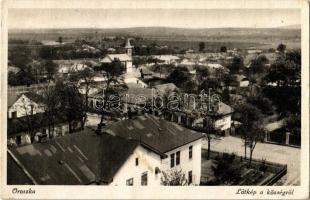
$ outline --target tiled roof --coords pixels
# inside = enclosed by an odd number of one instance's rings
[[[20,133],[25,132],[28,130],[27,120],[27,116],[23,116],[25,117],[14,118],[8,119],[7,124],[7,132],[8,136],[13,135]],[[49,121],[46,120],[46,118],[44,118],[44,113],[39,113],[32,116],[31,117],[32,122],[33,120],[32,127],[35,129],[48,126]],[[60,115],[56,117],[54,122],[57,126],[57,124],[65,123],[66,122],[66,118],[64,115]]]
[[[109,63],[116,59],[117,59],[122,62],[123,61],[131,61],[132,59],[129,55],[125,54],[107,54],[105,58],[104,56],[104,58],[100,60],[100,62],[107,63]]]
[[[128,141],[119,137],[115,137],[108,134],[97,135],[89,129],[86,129],[78,133],[71,134],[51,140],[45,143],[38,143],[15,148],[9,150],[22,165],[25,170],[28,171],[37,184],[50,185],[78,185],[94,183],[96,180],[106,184],[111,182],[115,174],[127,159],[133,152],[138,145],[138,142],[132,140]]]
[[[104,131],[112,135],[117,135],[129,139],[133,139],[141,141],[141,143],[149,147],[153,150],[159,152],[163,154],[171,150],[202,138],[202,133],[191,130],[181,126],[175,123],[164,120],[159,118],[155,116],[146,114],[147,115],[138,116],[137,118],[124,120],[108,125],[104,129]]]

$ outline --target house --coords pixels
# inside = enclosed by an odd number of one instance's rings
[[[111,47],[106,50],[110,53],[114,53],[116,50],[117,49]]]
[[[8,73],[12,72],[12,73],[16,74],[20,72],[22,70],[20,68],[12,66],[8,66]]]
[[[165,83],[167,84],[162,84],[154,86],[154,87],[157,91],[159,93],[163,95],[164,94],[169,91],[174,91],[178,89],[175,84],[171,83]]]
[[[87,68],[92,70],[92,68],[91,68],[87,65],[83,63],[76,62],[70,65],[66,64],[60,65],[60,67],[58,69],[58,73],[62,74],[66,74],[82,71],[86,69],[87,69]]]
[[[262,50],[256,49],[251,49],[247,50],[247,53],[250,54],[258,54],[262,53]]]
[[[190,66],[197,65],[195,64],[197,63],[192,60],[190,60],[186,58],[185,58],[178,64],[182,65],[186,65],[184,66],[192,65]]]
[[[107,64],[111,63],[116,60],[120,61],[125,67],[127,73],[132,71],[133,66],[132,63],[132,51],[133,47],[130,43],[130,41],[128,38],[125,46],[125,48],[124,46],[126,53],[124,54],[107,54],[104,58],[100,59],[99,60],[100,63],[107,63]]]
[[[213,123],[214,128],[219,131],[220,135],[229,135],[231,130],[231,117],[234,111],[230,106],[222,102],[219,102],[217,112],[214,114],[210,115],[206,113],[204,113],[205,116],[198,117],[194,115],[195,116],[192,115],[195,110],[188,108],[183,108],[183,110],[166,110],[163,115],[164,115],[165,119],[174,122],[192,129],[199,130],[201,130],[205,128],[204,120],[209,117],[212,117]],[[188,105],[192,105],[191,103]]]
[[[80,63],[75,63],[70,67],[70,71],[72,72],[76,72],[86,70],[84,69],[89,68],[86,64]]]
[[[224,69],[224,68],[221,64],[217,63],[208,63],[207,66],[208,68],[215,69]]]
[[[157,55],[152,57],[155,59],[158,59],[160,61],[164,64],[176,64],[180,59],[179,57],[172,55]]]
[[[235,87],[238,87],[243,88],[248,87],[250,83],[248,78],[246,76],[239,74],[235,74],[237,75],[233,75],[232,78],[233,78],[230,88],[231,89]]]
[[[47,139],[65,135],[65,134],[69,133],[69,126],[66,117],[59,115],[54,118],[54,126],[50,128],[49,122],[45,118],[43,113],[42,113],[31,116],[24,116],[24,117],[8,119],[7,126],[7,142],[8,146],[15,146],[28,145],[32,143],[36,143]],[[75,121],[72,125],[72,129],[78,129],[81,127],[81,123],[79,121]],[[32,129],[32,135],[31,137],[30,128]],[[33,139],[31,138],[33,135]],[[29,123],[30,120],[30,125]]]
[[[152,163],[146,155],[151,153],[144,153],[145,156],[142,162],[147,163],[150,168],[152,168],[153,173],[156,173],[156,167],[159,167],[158,171],[165,172],[169,172],[173,170],[182,170],[189,184],[200,185],[201,167],[201,146],[203,134],[186,128],[153,115],[145,114],[132,119],[123,120],[109,125],[103,128],[103,132],[131,140],[138,140],[143,145],[149,148],[149,152],[154,152],[158,155],[151,154],[151,156],[154,160],[153,163],[160,163],[160,165],[152,165]]]
[[[18,118],[23,117],[27,115],[33,115],[38,113],[42,113],[44,112],[44,108],[45,106],[43,97],[35,93],[31,92],[27,92],[25,93],[18,94],[14,93],[8,93],[8,117],[9,119],[14,118]]]
[[[8,175],[13,177],[16,176],[15,171],[10,169],[15,165],[22,169],[23,173],[28,178],[23,181],[34,184],[49,185],[83,185],[98,184],[116,186],[145,186],[160,186],[162,173],[170,170],[181,169],[185,173],[189,184],[199,184],[201,171],[201,146],[202,134],[194,131],[189,130],[178,125],[150,115],[144,115],[137,118],[120,121],[106,126],[101,134],[97,134],[92,130],[88,128],[78,133],[68,135],[48,141],[44,144],[40,143],[8,149]]]

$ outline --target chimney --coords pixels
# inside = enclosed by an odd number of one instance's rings
[[[103,122],[104,123],[100,123],[97,125],[97,129],[95,131],[96,135],[97,133],[98,135],[103,133],[102,130],[102,128],[106,126],[107,125]]]

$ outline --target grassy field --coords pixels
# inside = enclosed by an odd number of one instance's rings
[[[14,29],[9,31],[9,39],[35,40],[40,41],[50,40],[54,41],[58,39],[58,37],[62,37],[64,42],[71,42],[77,39],[81,39],[98,41],[105,37],[111,36],[134,37],[139,37],[144,39],[132,42],[147,44],[156,42],[159,45],[166,45],[172,47],[198,49],[199,42],[206,42],[206,49],[218,49],[222,46],[226,46],[229,48],[237,48],[244,49],[252,47],[269,48],[276,48],[278,44],[282,43],[286,44],[288,48],[300,48],[301,38],[301,33],[300,29],[272,29],[260,28],[256,29],[240,28],[227,28],[205,29],[183,29],[156,27],[147,27],[143,28],[108,29],[45,29],[33,30],[35,29],[20,30]],[[108,46],[113,45],[113,43],[106,42]],[[117,41],[114,45],[121,45]]]

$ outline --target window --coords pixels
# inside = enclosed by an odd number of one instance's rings
[[[193,146],[189,146],[189,159],[192,159],[192,152]]]
[[[11,112],[11,117],[13,118],[17,118],[17,112],[15,111],[13,112]]]
[[[170,165],[172,169],[174,167],[174,163],[175,155],[174,153],[170,155],[171,165]]]
[[[192,171],[189,171],[188,174],[188,184],[190,185],[192,182]]]
[[[139,159],[137,157],[135,160],[135,165],[138,166],[139,164]]]
[[[179,165],[180,163],[180,151],[176,152],[176,165]]]
[[[148,179],[147,174],[147,172],[146,172],[142,174],[141,179],[141,184],[142,186],[146,186],[147,184]]]
[[[133,186],[133,178],[129,178],[131,179],[126,180],[126,185],[129,186]]]

